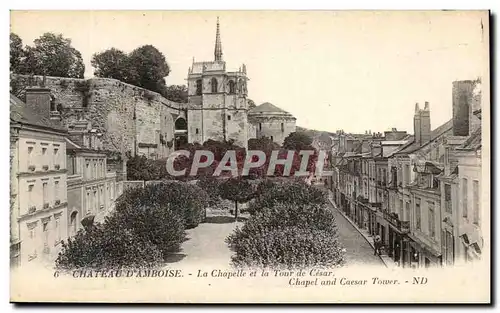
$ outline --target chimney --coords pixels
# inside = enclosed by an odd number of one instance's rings
[[[414,137],[415,137],[414,141],[418,144],[420,145],[421,143],[421,118],[420,113],[421,111],[417,102],[415,105],[414,124]]]
[[[469,136],[469,126],[471,118],[472,108],[471,104],[473,100],[474,87],[474,82],[470,80],[466,80],[462,81],[457,81],[453,82],[453,136]]]
[[[424,108],[425,109],[420,112],[420,129],[421,143],[422,145],[430,141],[431,137],[431,130],[430,113],[429,102],[426,101],[425,104]]]

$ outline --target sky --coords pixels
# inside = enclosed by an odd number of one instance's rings
[[[422,108],[425,101],[430,103],[432,129],[450,120],[452,112],[452,82],[456,80],[475,79],[488,73],[488,20],[486,12],[473,11],[150,11],[11,11],[11,31],[19,35],[25,45],[31,45],[33,41],[45,32],[61,33],[72,40],[73,46],[81,52],[86,66],[85,77],[94,76],[90,61],[93,54],[114,47],[127,52],[146,44],[152,44],[164,54],[171,69],[166,84],[184,84],[191,61],[213,61],[217,15],[219,16],[223,51],[228,70],[235,70],[245,63],[249,77],[248,90],[249,96],[257,105],[268,101],[297,117],[297,126],[333,132],[342,129],[347,132],[363,133],[367,130],[381,132],[393,128],[413,133],[413,117],[416,101]],[[481,19],[485,28],[481,32]]]

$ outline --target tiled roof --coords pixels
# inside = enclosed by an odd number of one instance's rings
[[[430,141],[421,146],[416,142],[413,140],[404,145],[397,151],[393,154],[405,154],[414,152],[427,145],[428,143],[433,141],[438,138],[444,134],[448,131],[452,129],[453,123],[451,119],[435,129],[431,131],[431,136]]]
[[[481,147],[481,128],[478,128],[478,129],[474,131],[468,139],[460,146],[456,149],[464,150],[475,151],[480,149]]]
[[[266,102],[262,104],[250,110],[249,109],[249,113],[259,114],[260,113],[289,113],[268,102]]]
[[[63,126],[56,122],[52,120],[38,109],[34,107],[29,106],[18,98],[11,94],[10,97],[10,119],[15,122],[23,124],[45,128],[61,132],[67,133],[67,130]]]

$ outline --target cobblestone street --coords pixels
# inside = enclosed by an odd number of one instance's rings
[[[339,239],[346,250],[346,256],[347,266],[358,265],[377,265],[384,266],[384,264],[380,258],[374,255],[374,250],[364,238],[355,228],[337,209],[332,206],[332,211],[335,216],[339,233]]]

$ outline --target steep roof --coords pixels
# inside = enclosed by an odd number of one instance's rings
[[[280,108],[268,102],[266,102],[249,110],[249,113],[259,114],[260,113],[288,113]]]
[[[411,153],[418,150],[423,147],[427,145],[428,143],[433,141],[444,134],[448,131],[452,129],[453,125],[453,122],[450,118],[450,120],[431,131],[430,138],[431,136],[430,141],[422,145],[422,146],[413,140],[404,145],[397,151],[393,154],[402,154]]]
[[[481,147],[481,128],[477,128],[471,135],[461,146],[457,147],[457,149],[461,150],[476,151],[480,149]]]
[[[28,125],[40,127],[57,131],[67,133],[67,131],[63,126],[56,122],[52,120],[38,109],[34,107],[29,106],[15,96],[11,94],[10,97],[10,119],[15,122]]]

